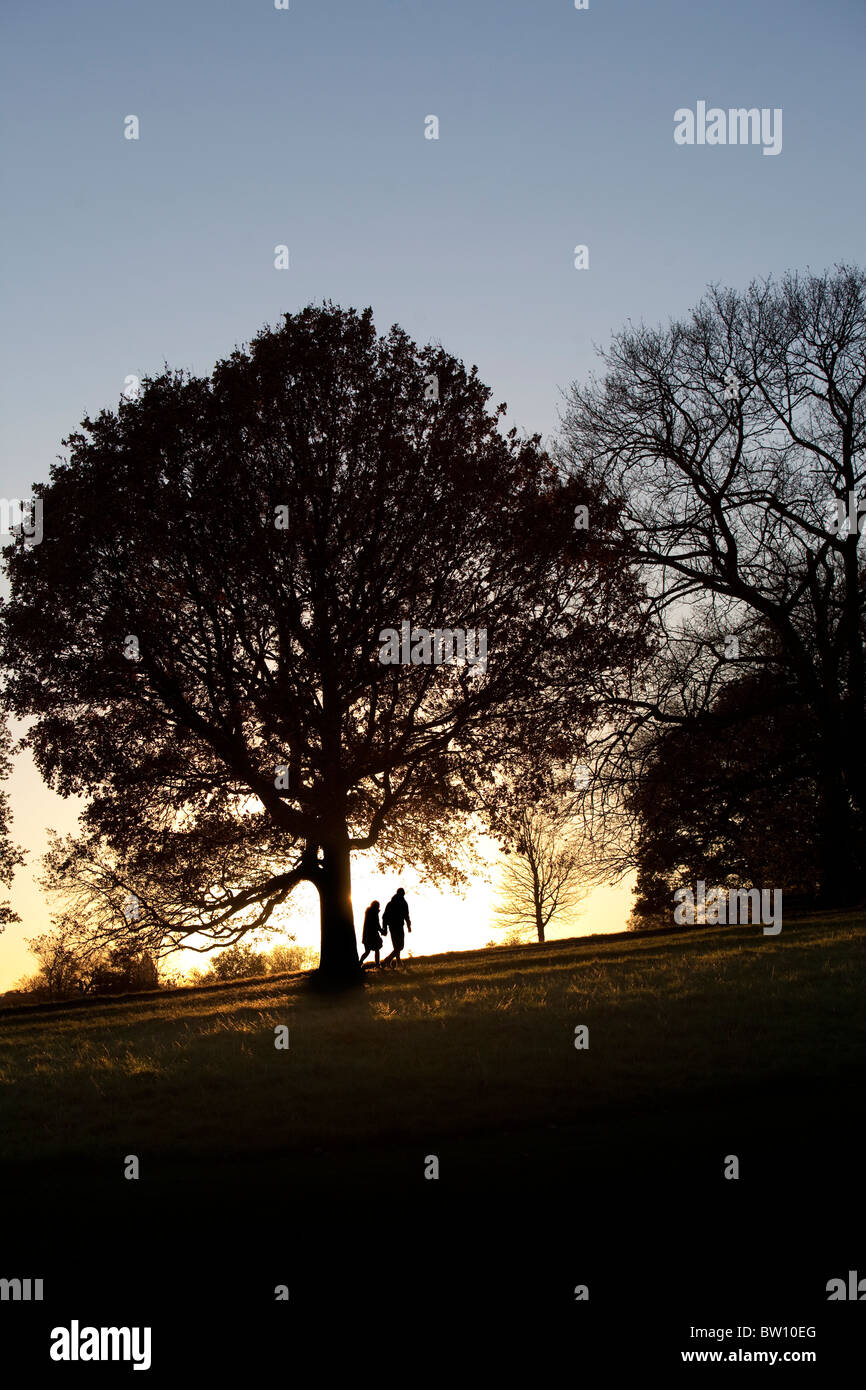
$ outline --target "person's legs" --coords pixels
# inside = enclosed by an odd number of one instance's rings
[[[360,959],[360,964],[362,965],[367,956],[370,952],[370,948],[367,948],[364,952]],[[378,962],[378,952],[377,954],[377,964]]]

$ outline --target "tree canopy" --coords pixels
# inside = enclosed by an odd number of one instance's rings
[[[351,901],[350,854],[374,850],[383,864],[414,865],[437,881],[459,882],[461,849],[478,817],[493,827],[509,792],[511,764],[530,750],[536,774],[579,753],[604,704],[602,692],[631,669],[645,647],[628,553],[611,544],[618,508],[576,473],[565,479],[537,438],[506,431],[478,375],[435,344],[419,349],[399,327],[377,336],[371,314],[326,305],[287,315],[201,378],[171,368],[144,382],[140,397],[88,419],[63,442],[69,453],[33,491],[44,502],[44,540],[37,546],[17,545],[8,562],[11,590],[0,630],[8,709],[32,721],[25,739],[45,780],[62,794],[87,798],[78,839],[55,845],[49,864],[97,931],[160,952],[197,941],[226,946],[264,925],[299,883],[309,881],[319,893],[324,973],[351,976],[358,970]],[[423,637],[413,640],[411,660],[387,665],[381,658],[386,632],[408,629],[486,633],[487,662],[431,662]]]
[[[786,901],[812,902],[819,888],[818,843],[814,721],[792,687],[778,688],[778,680],[767,673],[749,673],[727,683],[707,710],[696,712],[692,718],[655,733],[627,799],[638,824],[636,850],[637,874],[634,922],[636,926],[670,925],[674,889],[703,879],[708,888],[772,885],[784,892]]]

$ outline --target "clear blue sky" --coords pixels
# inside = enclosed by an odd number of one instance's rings
[[[0,83],[2,122],[2,357],[0,361],[0,497],[27,495],[83,414],[117,402],[126,375],[159,371],[164,361],[203,373],[265,323],[314,299],[373,308],[381,330],[397,320],[417,340],[435,339],[478,369],[518,426],[547,435],[555,429],[560,388],[590,372],[598,345],[629,318],[654,322],[686,311],[712,280],[739,286],[766,272],[863,259],[865,206],[863,89],[866,7],[862,0],[728,0],[591,0],[587,12],[564,0],[296,0],[283,12],[267,0],[5,0]],[[674,111],[697,104],[783,108],[783,152],[770,158],[757,147],[679,147],[673,141]],[[26,777],[22,824],[60,823]],[[291,269],[274,270],[274,246],[289,245]],[[424,119],[432,113],[440,122],[439,141],[424,139]],[[590,268],[574,270],[573,247],[589,246]],[[140,118],[140,140],[122,137],[127,115]]]
[[[270,0],[6,0],[2,77],[2,488],[12,497],[44,474],[63,434],[87,411],[117,400],[125,375],[158,370],[164,360],[201,371],[280,312],[326,296],[345,305],[372,305],[381,328],[397,320],[417,339],[435,338],[478,368],[519,425],[548,434],[555,426],[559,387],[590,370],[596,344],[629,317],[654,321],[687,309],[711,279],[741,285],[758,273],[864,256],[864,90],[866,7],[862,0],[734,0],[714,6],[694,0],[592,0],[585,12],[562,0],[296,0],[278,12]],[[673,110],[696,102],[784,108],[783,151],[774,159],[755,147],[678,147],[673,140]],[[123,117],[140,116],[141,140],[123,139]],[[590,246],[590,270],[572,268],[576,243]],[[273,269],[273,247],[290,247],[291,269]],[[439,116],[440,140],[424,140],[424,116]]]

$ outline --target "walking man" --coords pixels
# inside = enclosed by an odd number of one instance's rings
[[[383,967],[391,962],[391,968],[395,968],[400,962],[401,953],[405,945],[404,926],[411,932],[410,917],[404,889],[400,886],[386,906],[382,918],[383,927],[391,933],[392,951],[382,961]]]

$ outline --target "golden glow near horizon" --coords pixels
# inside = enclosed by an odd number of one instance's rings
[[[381,873],[371,855],[353,858],[352,895],[358,938],[365,908],[376,897],[383,906],[401,883],[408,896],[413,929],[406,939],[407,953],[418,956],[483,947],[493,940],[500,945],[505,938],[492,919],[497,880],[494,855],[462,894],[423,885],[412,871]],[[27,851],[27,862],[17,872],[11,896],[12,905],[22,918],[0,934],[0,992],[13,988],[20,977],[34,973],[37,965],[25,942],[50,929],[53,906],[35,881],[47,843],[47,826],[61,833],[73,833],[82,803],[77,799],[64,800],[45,786],[28,753],[20,753],[6,787],[12,812],[12,838]],[[575,914],[550,927],[548,939],[623,931],[632,906],[631,878],[618,886],[594,889]],[[297,944],[319,948],[318,901],[312,885],[301,885],[279,924],[296,938]],[[192,968],[206,969],[211,955],[186,950],[171,958],[168,968],[185,972]],[[264,950],[286,938],[275,934],[261,941]]]

